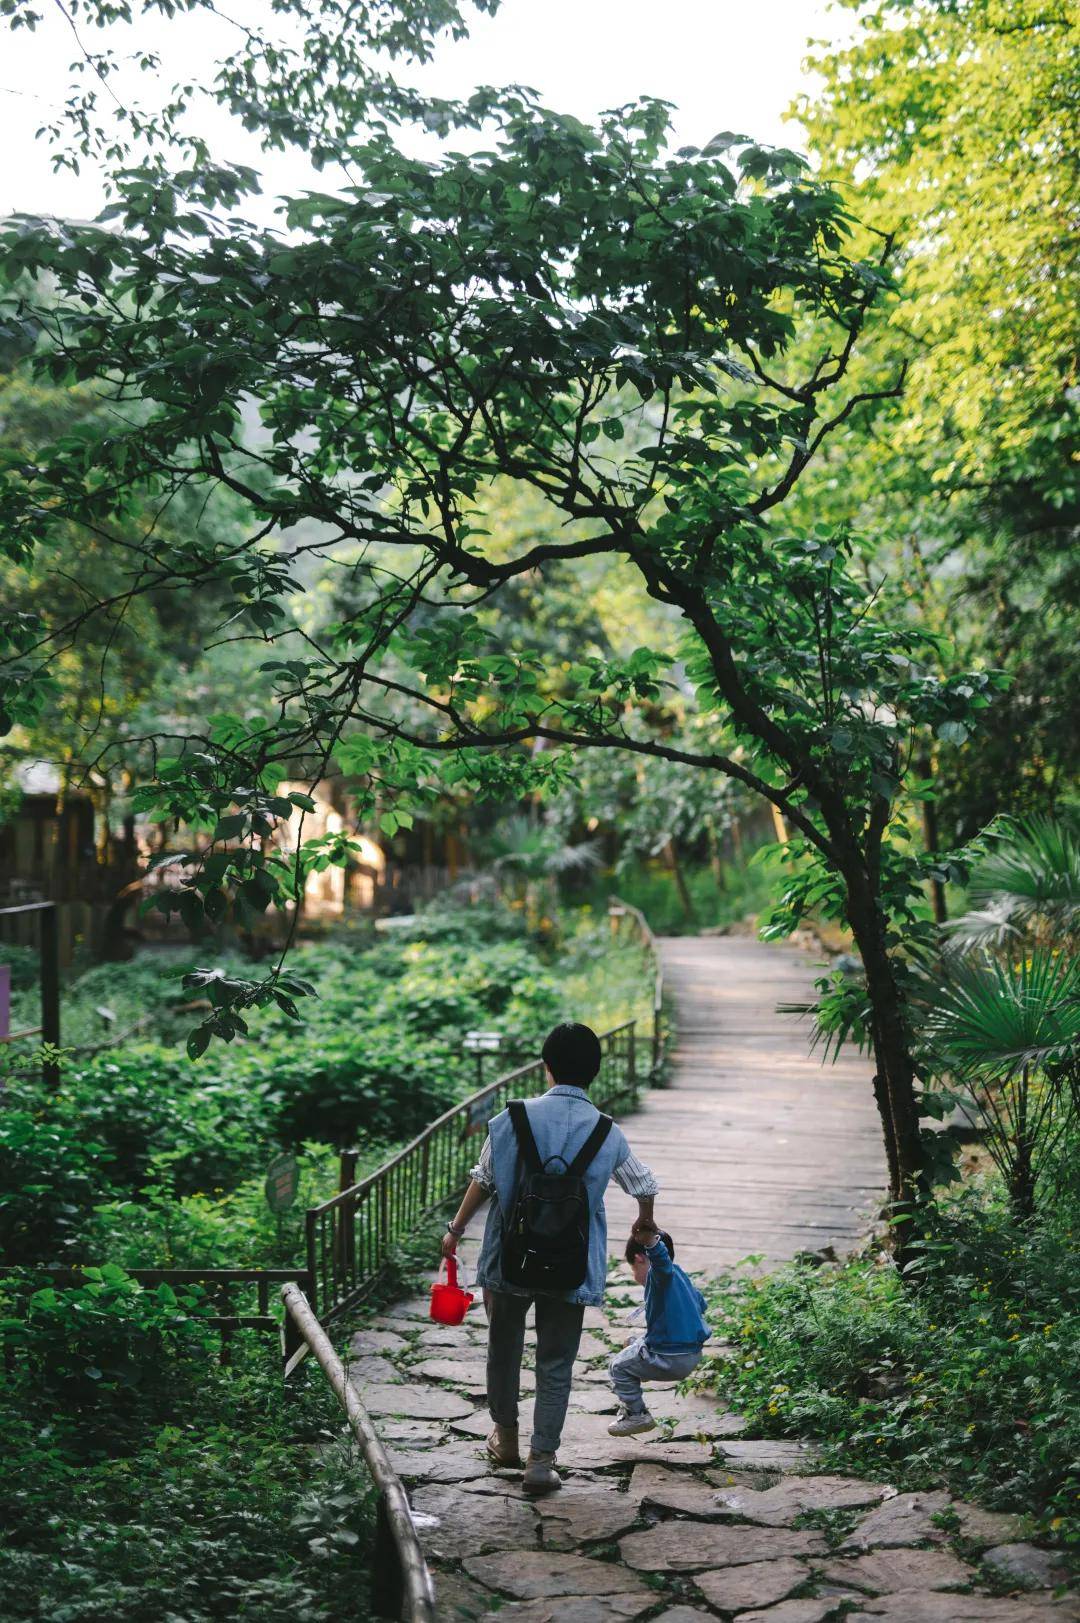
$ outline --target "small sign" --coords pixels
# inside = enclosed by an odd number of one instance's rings
[[[10,1035],[10,1006],[11,984],[11,970],[10,965],[0,963],[0,1041]]]
[[[465,1133],[466,1137],[485,1131],[490,1120],[495,1111],[495,1101],[494,1096],[489,1096],[480,1100],[475,1101],[469,1106]]]
[[[272,1160],[267,1170],[264,1187],[266,1201],[271,1211],[278,1214],[292,1206],[298,1195],[300,1170],[297,1159],[292,1153],[285,1153],[277,1156]]]
[[[470,1030],[466,1033],[463,1044],[466,1050],[474,1052],[488,1052],[497,1051],[501,1043],[501,1034],[493,1031]]]

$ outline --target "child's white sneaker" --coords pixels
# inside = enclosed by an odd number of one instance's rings
[[[648,1410],[631,1411],[622,1406],[617,1416],[609,1425],[607,1429],[611,1436],[627,1436],[647,1431],[655,1428],[656,1422]]]

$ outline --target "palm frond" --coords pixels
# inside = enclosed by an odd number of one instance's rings
[[[1070,933],[1080,927],[1080,836],[1072,823],[1040,815],[1010,821],[992,839],[989,851],[972,873],[969,894],[976,910],[995,913],[1022,929],[1041,916],[1061,933]]]
[[[947,949],[955,953],[965,953],[994,951],[1021,940],[1023,931],[1011,917],[1012,909],[1009,902],[998,899],[984,909],[971,911],[944,925]]]
[[[1080,1063],[1080,959],[1040,946],[1018,961],[961,964],[942,987],[929,1009],[925,1035],[936,1069],[950,1070],[966,1080],[1002,1084],[1024,1070],[1043,1070],[1051,1066]]]

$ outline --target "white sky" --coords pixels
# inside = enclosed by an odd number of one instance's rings
[[[495,19],[477,18],[468,41],[443,44],[427,69],[399,68],[396,76],[439,95],[464,96],[479,84],[526,83],[538,90],[548,105],[584,118],[647,93],[676,103],[675,128],[679,144],[702,144],[720,130],[731,129],[767,143],[799,147],[802,131],[783,117],[795,96],[813,84],[802,68],[807,38],[839,40],[851,33],[851,14],[823,0],[505,0]],[[0,178],[0,215],[19,210],[90,218],[105,201],[100,174],[86,168],[80,176],[53,172],[45,144],[33,134],[63,101],[76,44],[58,9],[46,6],[47,17],[33,34],[0,24],[0,149],[6,158]],[[137,44],[158,51],[168,62],[168,81],[197,74],[231,45],[223,26],[201,11],[170,21],[158,18],[104,35],[90,29],[86,44],[96,51],[107,42],[125,53]],[[204,104],[197,119],[217,158],[250,163],[262,172],[267,202],[253,210],[269,224],[272,198],[311,186],[332,190],[332,176],[315,177],[298,154],[261,154],[252,137]],[[266,16],[266,0],[252,0],[252,8]],[[144,82],[140,100],[152,100]]]

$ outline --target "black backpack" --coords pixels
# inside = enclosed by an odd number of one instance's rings
[[[523,1100],[513,1100],[508,1108],[524,1168],[502,1250],[502,1274],[508,1283],[532,1289],[573,1290],[584,1283],[588,1269],[590,1220],[589,1204],[583,1175],[603,1144],[614,1122],[602,1113],[589,1136],[570,1164],[559,1154],[542,1163]],[[552,1161],[562,1161],[563,1172],[548,1171]]]

